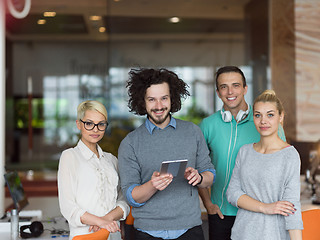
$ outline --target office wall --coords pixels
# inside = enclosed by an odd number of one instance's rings
[[[276,91],[277,95],[283,103],[285,111],[284,127],[287,139],[290,143],[297,140],[296,130],[297,126],[296,115],[296,83],[295,60],[295,49],[294,26],[294,0],[269,0],[270,10],[270,60],[271,76],[272,88]]]
[[[320,2],[317,0],[295,0],[295,36],[296,40],[295,45],[295,51],[296,57],[295,61],[296,67],[296,97],[297,137],[298,141],[320,141],[320,130],[319,126],[320,120],[320,44]]]

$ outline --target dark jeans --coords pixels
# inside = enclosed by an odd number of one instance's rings
[[[217,215],[219,214],[213,214],[215,215],[208,214],[209,235],[209,240],[230,240],[231,238],[231,229],[233,225],[235,220],[235,216],[224,216],[224,219],[219,219],[221,218]]]
[[[175,240],[204,240],[204,236],[203,231],[201,226],[197,226],[190,229],[185,233]],[[135,240],[162,240],[162,238],[157,238],[150,235],[146,233],[139,231],[135,229]]]
[[[124,240],[135,240],[134,233],[134,229],[133,225],[124,224]]]

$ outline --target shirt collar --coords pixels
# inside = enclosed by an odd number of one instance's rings
[[[161,129],[155,125],[147,118],[145,124],[146,127],[149,133],[152,135],[154,129]],[[173,119],[172,115],[169,123],[165,128],[167,128],[169,126],[174,127],[172,128],[176,129],[176,121],[174,117]]]
[[[97,156],[83,143],[84,142],[80,139],[77,145],[77,146],[79,149],[81,153],[84,157],[84,158],[88,160],[95,156]],[[99,155],[100,158],[103,157],[103,152],[99,145],[97,145],[97,148]]]

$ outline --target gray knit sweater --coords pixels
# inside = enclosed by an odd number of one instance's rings
[[[164,129],[155,129],[151,135],[144,124],[126,136],[126,137],[121,143],[118,156],[121,187],[125,196],[129,187],[135,184],[141,185],[150,180],[154,171],[159,171],[161,166],[161,162],[168,160],[188,159],[188,163],[187,167],[191,166],[201,172],[208,169],[214,170],[214,168],[210,161],[209,152],[200,128],[192,123],[176,119],[176,129],[170,126]],[[173,230],[188,229],[202,224],[198,192],[197,187],[188,184],[187,180],[183,178],[176,178],[165,190],[155,193],[142,207],[133,207],[134,227],[148,231],[157,230]]]
[[[232,205],[237,206],[237,201],[241,195],[246,194],[255,199],[265,203],[270,203],[282,200],[292,202],[297,210],[294,214],[287,217],[280,215],[268,215],[249,211],[239,208],[234,225],[232,229],[232,234],[231,238],[235,240],[239,239],[252,240],[283,240],[290,239],[289,234],[287,230],[292,229],[302,229],[303,225],[301,216],[300,193],[300,158],[298,153],[293,146],[288,147],[271,154],[262,154],[255,151],[252,144],[248,144],[243,146],[239,151],[229,186],[227,192],[227,196],[228,200]]]

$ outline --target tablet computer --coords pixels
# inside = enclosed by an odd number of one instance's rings
[[[160,174],[164,174],[168,173],[172,174],[173,177],[184,177],[184,173],[187,165],[188,160],[187,159],[183,159],[181,160],[175,160],[167,161],[163,161],[161,165]]]

